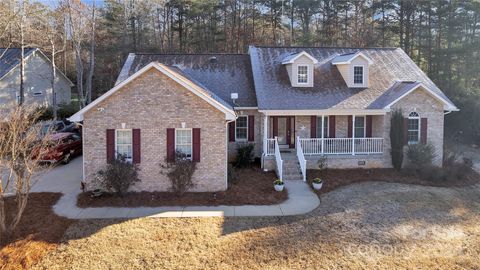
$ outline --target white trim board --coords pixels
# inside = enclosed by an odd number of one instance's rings
[[[355,58],[360,57],[365,58],[363,59],[367,60],[368,64],[371,65],[373,64],[373,61],[361,52],[357,52],[349,57],[345,55],[339,55],[332,60],[332,64],[334,65],[345,64],[351,64],[351,63]],[[334,59],[338,57],[346,57],[350,58],[348,60],[338,61],[337,59],[337,61]]]
[[[445,106],[444,105],[444,110],[453,111],[459,111],[459,109],[453,104],[449,102],[437,94],[429,88],[424,85],[423,83],[419,83],[419,84],[402,95],[398,98],[384,107],[386,109],[390,110],[392,105],[393,105],[403,98],[419,88],[420,87],[426,91],[429,94],[438,100],[442,102]]]
[[[306,52],[304,51],[301,52],[296,54],[296,56],[286,61],[282,61],[282,65],[291,64],[293,64],[295,60],[299,58],[301,56],[305,56],[310,59],[312,60],[313,64],[317,64],[318,62],[318,60]]]
[[[274,115],[282,116],[289,115],[287,116],[296,115],[310,115],[308,116],[315,115],[354,115],[352,114],[359,115],[384,115],[390,111],[385,109],[371,110],[363,110],[359,109],[355,110],[355,109],[350,110],[346,109],[345,110],[331,109],[324,110],[261,110],[258,112],[271,116],[276,116]]]
[[[88,111],[93,108],[101,102],[112,95],[120,89],[152,68],[156,69],[195,94],[217,109],[225,113],[226,120],[235,120],[236,116],[234,111],[214,99],[200,87],[188,79],[160,63],[152,62],[133,74],[128,78],[123,81],[111,89],[78,112],[71,116],[68,120],[74,122],[78,122],[83,120],[83,115]]]

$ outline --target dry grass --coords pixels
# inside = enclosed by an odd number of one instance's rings
[[[99,198],[92,198],[89,193],[80,194],[77,201],[78,207],[93,207],[116,206],[128,207],[149,206],[153,207],[158,206],[178,206],[201,205],[266,205],[277,204],[284,201],[288,198],[287,190],[280,192],[276,192],[273,187],[273,183],[275,176],[275,172],[262,172],[259,166],[237,170],[238,174],[238,179],[236,183],[229,183],[228,191],[212,193],[211,192],[197,193],[186,193],[183,197],[178,197],[174,194],[170,192],[145,192],[129,193],[122,197],[117,196],[110,194],[105,194]]]
[[[54,214],[51,207],[60,197],[61,193],[31,193],[29,197],[28,203],[21,221],[14,234],[8,243],[2,246],[0,250],[0,269],[28,269],[46,254],[57,247],[66,229],[73,221],[68,219],[59,217]],[[6,200],[7,213],[13,213],[9,211],[15,207],[14,197],[8,197]]]
[[[37,265],[36,269],[312,269],[316,268],[337,269],[362,269],[435,268],[450,269],[463,268],[476,269],[480,267],[480,185],[463,188],[442,188],[379,182],[371,182],[346,186],[321,195],[322,205],[310,214],[296,217],[248,218],[205,218],[155,219],[147,218],[128,220],[84,220],[73,225],[66,232],[66,243],[48,255]]]

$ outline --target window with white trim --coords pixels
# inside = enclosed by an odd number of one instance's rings
[[[322,136],[322,128],[321,130],[322,124],[322,116],[317,116],[317,126],[316,124],[317,130],[317,134],[316,132],[317,138],[321,138]],[[324,118],[324,123],[323,128],[324,134],[324,138],[328,138],[329,136],[329,129],[328,120],[328,116],[327,116],[325,117]]]
[[[248,139],[248,116],[239,116],[235,122],[235,140],[242,141],[244,141]]]
[[[364,82],[363,78],[364,74],[364,67],[362,66],[354,66],[353,69],[353,74],[354,84],[363,84]]]
[[[308,66],[304,65],[299,65],[297,68],[297,83],[302,84],[304,84],[308,83]]]
[[[117,158],[121,156],[125,157],[126,160],[131,161],[132,159],[132,130],[130,129],[118,129],[116,130],[115,139],[115,146],[116,156]]]
[[[366,125],[365,116],[355,116],[355,121],[354,130],[355,138],[363,138],[365,137]]]
[[[183,154],[187,158],[191,159],[192,157],[192,129],[175,129],[175,148],[176,152],[179,152]]]
[[[415,144],[419,143],[420,139],[420,117],[418,113],[416,112],[411,112],[408,117],[407,133],[408,139],[408,144]]]

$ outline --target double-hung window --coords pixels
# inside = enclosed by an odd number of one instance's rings
[[[131,161],[132,159],[132,130],[130,129],[118,129],[116,130],[115,143],[116,157],[122,157],[126,159],[127,161]]]
[[[235,122],[235,140],[238,141],[246,141],[248,138],[248,116],[239,116]]]
[[[355,138],[364,138],[366,129],[365,126],[366,122],[365,120],[365,116],[356,116],[355,119],[354,132]]]
[[[419,114],[415,112],[411,112],[408,117],[408,125],[407,130],[408,140],[408,144],[416,144],[419,142],[420,138],[420,118]]]
[[[183,157],[190,159],[192,158],[192,129],[176,129],[175,132],[175,148],[176,152],[180,153]]]
[[[363,80],[364,74],[364,70],[363,66],[354,66],[353,74],[354,84],[363,84],[364,82],[364,78]]]
[[[308,83],[308,66],[304,65],[301,65],[297,67],[297,82],[300,84],[304,84]]]
[[[322,116],[318,116],[317,119],[317,124],[316,126],[317,130],[316,132],[317,138],[321,138],[322,136]],[[324,117],[323,130],[323,136],[324,138],[328,138],[329,136],[329,129],[328,120],[328,116],[326,116]]]

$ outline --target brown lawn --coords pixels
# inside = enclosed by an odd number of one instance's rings
[[[257,166],[249,168],[237,169],[238,175],[238,180],[234,183],[229,183],[228,191],[212,193],[211,192],[195,193],[186,193],[183,197],[178,197],[174,194],[170,192],[141,192],[129,193],[121,197],[111,194],[105,194],[98,198],[92,198],[89,192],[83,193],[79,195],[77,203],[78,207],[89,207],[118,206],[127,207],[150,206],[177,206],[200,205],[266,205],[277,204],[284,201],[288,198],[288,192],[286,189],[282,192],[276,192],[273,187],[273,182],[276,176],[274,172],[264,172]]]
[[[28,203],[20,224],[17,228],[14,234],[7,243],[1,246],[0,253],[0,269],[28,269],[46,254],[57,247],[68,226],[75,221],[56,216],[52,210],[51,206],[60,198],[61,193],[30,193]],[[13,214],[12,209],[17,206],[14,201],[14,197],[8,197],[6,200],[6,207],[9,217]]]
[[[83,220],[73,225],[67,230],[64,243],[56,250],[48,254],[34,269],[318,269],[403,269],[407,268],[434,269],[480,269],[480,185],[458,188],[446,188],[379,182],[371,182],[351,185],[321,195],[321,206],[307,215],[287,217],[249,218],[146,218],[127,220]]]

